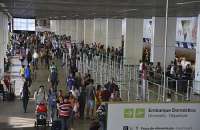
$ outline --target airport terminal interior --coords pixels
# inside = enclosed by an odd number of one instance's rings
[[[200,118],[200,0],[81,0],[0,0],[0,130],[199,130],[200,126],[199,122]]]

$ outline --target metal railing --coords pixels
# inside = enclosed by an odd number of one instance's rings
[[[145,101],[152,101],[163,102],[163,97],[164,101],[168,101],[169,98],[171,102],[178,102],[198,100],[200,99],[200,96],[198,95],[200,92],[197,88],[193,86],[200,86],[200,82],[193,81],[189,80],[179,80],[168,77],[167,76],[166,83],[166,88],[163,87],[163,74],[152,72],[154,76],[150,75],[149,75],[147,79],[142,79],[139,70],[139,66],[137,65],[124,65],[124,61],[119,62],[112,58],[108,56],[100,56],[93,55],[89,58],[86,54],[82,54],[84,55],[77,60],[77,65],[78,69],[82,74],[86,73],[90,73],[95,82],[96,86],[98,84],[103,85],[110,81],[114,79],[116,84],[119,86],[120,94],[120,95],[123,100],[130,101],[138,100]],[[181,88],[181,86],[180,82],[184,82],[184,92]],[[163,95],[164,92],[165,96],[164,98]]]

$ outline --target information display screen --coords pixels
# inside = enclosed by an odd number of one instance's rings
[[[35,19],[26,19],[18,18],[14,18],[13,20],[14,26],[14,30],[18,30],[31,31],[35,31]]]

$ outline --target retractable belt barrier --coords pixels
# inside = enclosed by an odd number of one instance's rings
[[[200,94],[200,90],[195,90],[194,86],[196,85],[200,85],[200,82],[196,82],[188,80],[189,81],[183,81],[186,82],[185,92],[183,92],[179,89],[181,80],[177,80],[167,77],[166,83],[166,87],[164,89],[163,84],[163,76],[164,75],[153,72],[147,72],[149,75],[148,79],[144,79],[140,76],[142,75],[139,71],[139,65],[125,65],[123,61],[126,58],[118,57],[112,58],[111,56],[103,55],[95,55],[93,54],[89,55],[85,53],[83,53],[81,57],[76,59],[77,61],[76,62],[78,70],[81,74],[90,73],[96,85],[101,84],[99,85],[103,85],[105,84],[113,79],[114,79],[115,83],[119,86],[120,93],[120,97],[125,101],[133,101],[137,100],[146,101],[155,101],[162,102],[163,97],[163,93],[165,93],[166,100],[164,101],[169,101],[169,97],[170,98],[170,102],[185,101],[190,101],[200,99],[200,96],[194,96],[195,92],[199,92]],[[175,86],[174,88],[171,86]]]

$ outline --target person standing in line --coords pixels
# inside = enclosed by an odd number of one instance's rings
[[[29,99],[30,93],[28,88],[28,84],[27,81],[25,81],[21,92],[20,94],[23,102],[23,105],[24,113],[28,112],[27,111],[27,107]]]
[[[69,97],[64,97],[64,102],[60,104],[59,105],[58,109],[59,113],[59,117],[61,121],[61,130],[68,130],[69,128],[69,121],[72,111],[72,107],[69,101],[68,102]]]

